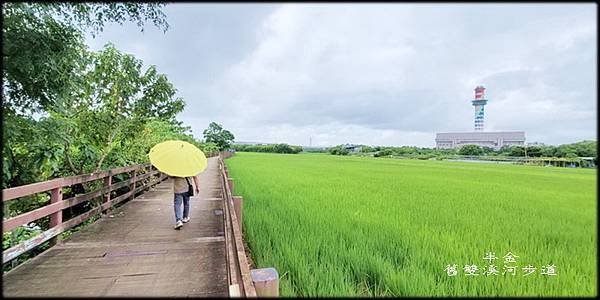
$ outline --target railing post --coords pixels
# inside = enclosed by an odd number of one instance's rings
[[[242,221],[243,201],[243,197],[241,196],[233,196],[233,199],[234,209],[238,223],[239,227],[240,233],[242,233]]]
[[[232,195],[233,195],[234,183],[233,178],[227,178],[227,182]]]
[[[62,224],[62,210],[61,210],[50,215],[50,228],[53,228]],[[53,204],[62,201],[62,187],[58,187],[51,190],[51,199],[50,203]],[[50,245],[54,245],[60,242],[60,235],[58,235],[49,240],[50,241]]]
[[[156,175],[158,176],[151,176],[147,177],[146,182],[145,184],[141,184],[144,186],[143,190],[147,188],[148,188],[149,191],[153,187],[160,182],[160,177],[161,179],[160,173]],[[152,173],[153,171],[153,166],[151,165],[147,167],[149,168],[147,170],[146,167],[141,168],[146,171],[148,173]]]
[[[133,200],[135,196],[136,181],[137,175],[137,168],[133,170],[132,182],[133,180],[131,191],[131,199],[129,200]]]
[[[258,297],[279,297],[279,277],[277,271],[273,268],[263,268],[261,269],[254,269],[250,271],[251,278],[253,283]]]
[[[110,202],[111,194],[111,190],[110,190],[112,182],[112,174],[109,173],[109,176],[104,179],[104,184],[107,190],[107,192],[105,196],[104,202],[103,204]],[[110,208],[110,204],[109,207],[106,209]]]
[[[51,204],[62,201],[62,187],[57,187],[59,188],[52,189],[51,192]],[[61,224],[62,222],[62,211],[58,211],[58,212],[51,214],[50,226],[51,228]]]

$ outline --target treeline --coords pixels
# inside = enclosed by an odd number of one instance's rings
[[[454,155],[489,156],[526,157],[547,157],[564,158],[587,157],[597,157],[597,141],[581,141],[581,142],[559,145],[560,146],[546,145],[518,146],[505,146],[498,150],[492,148],[475,145],[466,145],[462,147],[453,149],[441,149],[411,146],[394,147],[384,146],[372,146],[361,145],[358,153],[363,155],[368,154],[375,157],[396,156],[401,156],[409,158],[426,159],[445,156]],[[329,153],[335,155],[344,155],[355,154],[358,152],[353,152],[341,145],[328,148]]]
[[[329,153],[333,155],[348,155],[350,154],[350,150],[345,148],[343,145],[336,145],[338,146],[330,147],[328,150]]]
[[[359,145],[360,149],[359,152],[351,151],[342,145],[336,145],[338,146],[328,148],[328,152],[333,155],[349,155],[354,154],[367,155],[371,155],[375,157],[381,157],[393,155],[396,156],[402,156],[410,158],[423,159],[427,159],[438,156],[457,154],[457,150],[453,149],[440,149],[410,146],[393,147],[389,146],[373,146]]]
[[[530,146],[524,147],[520,146],[508,147],[502,148],[497,155],[518,156],[525,156],[525,154],[530,157],[557,157],[562,158],[585,157],[597,157],[597,141],[582,141],[576,143],[564,144],[557,146],[548,145],[538,146]]]
[[[459,155],[499,156],[518,157],[546,157],[565,158],[588,157],[597,157],[597,141],[582,141],[576,143],[557,145],[559,146],[547,145],[517,146],[505,146],[497,151],[488,147],[482,147],[475,145],[466,145],[460,148],[458,152]]]
[[[235,144],[231,146],[235,151],[246,152],[258,152],[277,153],[292,154],[296,154],[302,152],[302,147],[300,146],[289,145],[284,143],[278,144],[256,145],[247,145]]]

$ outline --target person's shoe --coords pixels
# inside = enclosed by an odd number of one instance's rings
[[[185,223],[189,222],[190,218],[188,217],[184,217],[182,220],[183,223]]]
[[[175,225],[174,229],[180,229],[183,225],[182,221],[177,221],[176,225]]]

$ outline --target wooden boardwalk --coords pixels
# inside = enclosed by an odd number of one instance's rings
[[[190,222],[186,223],[181,230],[173,230],[174,222],[172,180],[166,180],[151,190],[115,209],[99,220],[76,233],[66,240],[11,271],[3,275],[3,293],[5,297],[40,296],[90,297],[116,296],[207,297],[228,297],[228,281],[223,222],[223,195],[217,158],[209,158],[208,168],[200,175],[200,195],[192,197],[190,204]]]

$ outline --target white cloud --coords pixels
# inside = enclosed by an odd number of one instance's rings
[[[432,147],[435,131],[471,130],[472,116],[471,98],[474,85],[486,84],[491,99],[488,106],[487,130],[524,130],[547,142],[563,142],[551,136],[558,122],[578,128],[575,141],[594,132],[595,112],[589,109],[595,102],[595,98],[582,99],[576,97],[581,90],[565,89],[552,84],[553,77],[563,78],[580,74],[549,74],[577,64],[577,58],[584,54],[588,60],[593,58],[595,39],[595,15],[585,10],[568,15],[568,10],[558,11],[544,18],[535,18],[535,9],[529,18],[521,20],[503,19],[512,13],[504,8],[497,17],[482,8],[472,10],[468,16],[488,23],[489,32],[483,33],[474,24],[464,25],[465,13],[459,10],[415,5],[285,5],[268,17],[257,32],[257,47],[238,63],[230,67],[215,87],[225,97],[231,117],[241,126],[256,129],[239,131],[250,139],[266,138],[299,143],[294,137],[320,133],[329,143],[360,142],[375,144],[415,144]],[[582,65],[577,71],[583,72],[593,67]],[[595,87],[577,86],[589,93]],[[512,22],[513,26],[502,26],[507,22]],[[413,135],[409,132],[428,132]],[[589,71],[585,76],[594,77]]]
[[[313,136],[313,145],[331,145],[348,142],[369,144],[434,146],[435,132],[472,130],[473,109],[470,103],[475,85],[485,84],[490,100],[486,109],[486,130],[526,130],[528,139],[555,144],[596,137],[596,6],[584,4],[330,4],[284,4],[270,11],[262,21],[246,22],[241,13],[237,19],[241,25],[234,30],[228,22],[202,23],[199,19],[189,20],[202,5],[169,15],[179,23],[164,43],[140,44],[139,38],[126,46],[166,70],[186,100],[187,106],[181,118],[189,121],[199,137],[210,121],[217,121],[236,134],[238,141],[284,142],[306,145]],[[241,31],[236,44],[225,37]],[[194,22],[195,26],[183,26],[186,22]],[[212,40],[220,46],[210,47]]]

